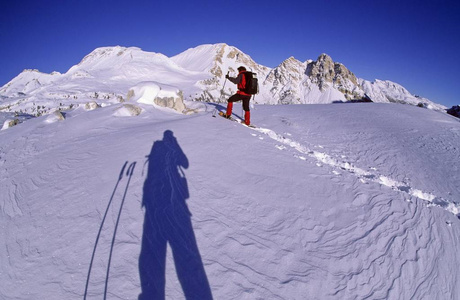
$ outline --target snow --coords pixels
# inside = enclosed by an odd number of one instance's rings
[[[183,98],[180,91],[177,87],[161,85],[160,83],[154,82],[142,82],[131,88],[128,93],[128,100],[136,101],[136,102],[155,106],[158,109],[164,109],[162,108],[170,109],[179,113],[183,113],[186,108],[183,102]]]
[[[115,116],[122,117],[129,117],[136,116],[142,113],[142,108],[132,104],[123,104],[122,106],[118,107],[115,111],[113,115]]]
[[[11,119],[6,119],[3,123],[2,129],[0,130],[4,130],[9,128],[10,126],[10,122],[11,122],[15,121]]]
[[[55,111],[55,112],[51,114],[46,117],[46,122],[49,123],[53,123],[55,122],[64,120],[65,118],[64,114],[58,111]]]
[[[195,48],[190,48],[183,52],[171,58],[174,62],[186,69],[201,72],[207,71],[214,66],[214,60],[215,54],[219,52],[220,48],[224,47],[224,44],[219,44],[213,45],[205,44],[207,45],[202,45]]]
[[[128,90],[142,82],[156,82],[163,86],[181,87],[183,95],[194,95],[202,90],[195,86],[198,81],[210,78],[209,74],[187,70],[179,66],[170,59],[162,54],[151,52],[145,52],[135,47],[128,48],[118,46],[98,48],[86,56],[79,64],[72,67],[65,74],[53,73],[53,75],[41,73],[35,70],[26,70],[0,89],[2,104],[1,110],[16,111],[21,110],[33,115],[37,106],[54,107],[56,101],[65,102],[71,102],[75,105],[84,104],[91,101],[116,103],[125,98]]]
[[[0,131],[0,299],[104,299],[136,299],[153,295],[151,284],[160,286],[159,299],[210,299],[238,299],[460,299],[458,267],[460,240],[459,202],[460,198],[460,120],[443,113],[401,104],[354,104],[255,106],[250,117],[257,128],[253,129],[212,115],[217,104],[194,104],[198,114],[184,115],[140,103],[119,103],[92,110],[77,108],[66,111],[64,120],[49,123],[50,115],[25,119],[23,123]],[[114,111],[126,111],[126,104],[138,106],[142,113],[121,118],[114,115]],[[2,113],[0,121],[11,119],[11,115]]]
[[[143,82],[130,89],[131,90],[133,95],[132,100],[141,103],[149,104],[153,105],[154,104],[154,100],[157,96],[161,90],[161,88],[157,83],[151,82]]]

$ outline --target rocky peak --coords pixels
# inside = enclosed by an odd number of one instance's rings
[[[334,62],[330,56],[324,53],[319,56],[317,60],[309,63],[307,67],[306,73],[310,78],[313,82],[318,84],[321,90],[323,90],[331,84],[336,87],[345,94],[351,94],[354,86],[358,84],[357,77],[342,64]]]
[[[332,83],[335,76],[335,72],[334,63],[331,57],[326,54],[321,54],[316,61],[309,63],[307,67],[306,74],[310,77],[312,81],[317,83],[328,82]]]
[[[319,62],[325,64],[334,64],[334,62],[331,57],[327,54],[325,53],[323,53],[318,57],[317,62]]]

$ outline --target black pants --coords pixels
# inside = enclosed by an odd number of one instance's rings
[[[244,111],[250,111],[249,100],[250,102],[251,96],[248,96],[239,94],[235,94],[229,98],[228,101],[229,102],[234,102],[242,100],[243,104],[243,107]]]

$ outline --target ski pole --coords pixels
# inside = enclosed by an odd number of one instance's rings
[[[224,90],[228,75],[229,75],[229,70],[226,75],[223,87],[221,91],[221,96],[224,92]]]
[[[227,78],[228,74],[229,76],[229,71],[228,71],[224,81],[223,88],[221,90],[221,94],[219,98],[219,101],[223,100],[221,99],[223,94],[224,94],[224,89],[226,84]],[[213,112],[213,115],[211,116],[215,117],[216,115],[217,109],[217,105]]]

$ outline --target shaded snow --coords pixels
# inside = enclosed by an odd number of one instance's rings
[[[460,122],[445,114],[410,106],[387,104],[355,104],[276,106],[257,106],[252,111],[252,120],[259,128],[252,129],[224,119],[211,117],[214,106],[200,107],[201,113],[188,116],[157,110],[152,106],[139,104],[145,111],[136,117],[117,118],[112,115],[117,105],[89,111],[79,109],[67,112],[64,121],[48,123],[46,116],[32,119],[0,132],[0,262],[0,299],[103,299],[137,299],[140,294],[149,294],[148,282],[164,284],[165,299],[182,299],[195,293],[205,300],[210,290],[214,299],[455,299],[460,297],[458,269],[460,238],[460,221],[457,217],[460,197]],[[143,266],[160,266],[160,272],[139,267],[140,256]]]

